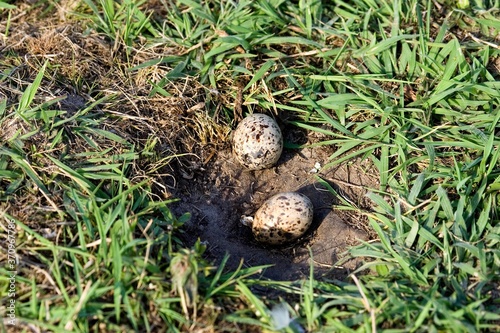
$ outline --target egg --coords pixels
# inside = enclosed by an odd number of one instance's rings
[[[305,234],[311,225],[313,218],[313,205],[310,199],[305,195],[295,192],[286,192],[274,195],[263,204],[257,211],[251,224],[253,235],[257,241],[273,245],[277,245],[287,243],[297,239]]]
[[[264,114],[252,114],[243,119],[236,128],[233,137],[233,153],[237,161],[248,170],[259,170],[271,167],[276,164],[280,157],[283,149],[283,137],[280,129],[274,119]]]

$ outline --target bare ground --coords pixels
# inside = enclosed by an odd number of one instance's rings
[[[232,157],[230,148],[219,152],[214,160],[200,171],[186,178],[179,179],[173,195],[181,199],[173,209],[178,213],[191,212],[192,218],[185,226],[184,239],[189,243],[198,239],[206,244],[208,255],[217,261],[221,260],[227,252],[230,256],[227,267],[234,270],[243,258],[246,266],[274,265],[264,271],[264,276],[278,280],[293,280],[309,275],[311,258],[316,275],[325,275],[331,278],[341,279],[358,265],[358,260],[347,261],[340,266],[335,265],[349,247],[369,238],[366,228],[366,222],[362,217],[347,211],[333,209],[333,205],[340,201],[330,191],[318,182],[317,175],[324,179],[337,191],[361,207],[365,207],[369,204],[363,196],[368,188],[377,188],[377,175],[370,171],[370,166],[368,162],[353,161],[340,167],[316,173],[315,164],[325,165],[328,161],[329,153],[326,147],[286,149],[276,167],[264,170],[254,171],[244,170]],[[296,190],[306,195],[312,200],[315,210],[313,225],[307,234],[295,243],[276,247],[266,246],[255,241],[249,228],[240,223],[241,215],[253,215],[263,202],[276,193]]]

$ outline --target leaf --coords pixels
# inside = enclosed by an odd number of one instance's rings
[[[320,49],[322,49],[324,46],[312,40],[306,38],[300,37],[295,37],[281,36],[279,37],[271,37],[263,39],[260,43],[261,44],[269,45],[270,44],[277,44],[281,45],[288,44],[298,44],[310,46]]]
[[[10,9],[15,9],[18,8],[14,5],[9,4],[3,1],[0,1],[0,9],[5,9],[12,10]]]
[[[44,75],[48,62],[45,62],[35,78],[35,79],[26,89],[23,93],[20,99],[16,112],[18,114],[27,122],[29,121],[24,117],[23,113],[27,110],[32,102],[39,87],[42,79]]]
[[[406,239],[405,240],[405,245],[409,248],[412,246],[415,241],[417,236],[419,233],[420,226],[418,222],[419,221],[415,219],[411,221],[411,227],[410,231],[407,235]]]
[[[449,222],[450,221],[454,221],[454,214],[452,206],[447,194],[443,187],[440,185],[436,191],[436,193],[440,200],[440,204]]]
[[[269,60],[268,59],[261,67],[253,76],[252,78],[244,88],[243,91],[245,91],[250,88],[250,87],[264,76],[268,72],[271,67],[275,65],[275,61]]]
[[[362,56],[377,55],[396,45],[399,41],[406,40],[411,41],[418,37],[418,35],[412,34],[403,34],[392,37],[388,38],[380,42],[376,43],[372,46],[367,48],[361,49],[353,54],[358,57]]]
[[[420,173],[417,177],[411,189],[407,199],[408,201],[411,205],[416,205],[416,201],[422,189],[424,182],[425,178],[425,174],[424,173]]]

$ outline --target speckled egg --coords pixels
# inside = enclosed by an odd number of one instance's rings
[[[240,122],[235,130],[233,137],[233,153],[237,161],[246,168],[250,170],[258,170],[272,167],[279,159],[283,149],[283,137],[280,129],[274,119],[264,114],[252,114],[245,118]]]
[[[308,229],[311,225],[313,218],[313,204],[307,196],[296,192],[285,192],[273,196],[264,203],[255,214],[252,224],[252,231],[256,240],[260,242],[275,245],[286,243],[294,240],[302,236]]]

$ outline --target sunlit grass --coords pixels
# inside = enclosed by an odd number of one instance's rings
[[[185,79],[197,80],[207,88],[202,102],[213,117],[218,109],[227,123],[237,118],[236,107],[247,112],[266,111],[289,114],[289,124],[320,133],[324,139],[316,144],[335,148],[325,169],[344,164],[357,157],[370,160],[378,171],[381,186],[368,192],[374,209],[358,207],[341,197],[337,209],[355,210],[366,217],[377,238],[350,248],[349,256],[364,258],[364,264],[345,281],[314,280],[313,275],[302,281],[269,281],[258,278],[264,267],[241,267],[233,272],[225,270],[226,257],[217,268],[205,260],[203,243],[187,249],[181,240],[182,226],[190,215],[175,216],[168,207],[174,199],[161,198],[152,186],[160,186],[152,175],[177,156],[157,156],[158,142],[152,137],[142,146],[118,129],[119,121],[143,121],[141,117],[108,111],[126,101],[144,99],[143,93],[119,98],[119,91],[88,82],[92,99],[71,115],[57,106],[63,97],[41,98],[44,83],[60,80],[53,55],[37,58],[38,68],[28,84],[15,77],[12,62],[0,61],[0,84],[11,88],[0,91],[5,98],[0,103],[0,197],[3,220],[14,221],[18,228],[17,245],[19,261],[17,316],[23,324],[54,332],[127,331],[155,332],[160,327],[171,332],[200,330],[235,331],[242,327],[287,332],[378,332],[482,332],[497,330],[500,319],[498,292],[500,269],[499,164],[500,76],[498,67],[499,1],[375,1],[361,0],[328,2],[314,1],[160,1],[151,9],[148,1],[82,1],[71,15],[86,23],[86,33],[96,31],[113,46],[115,57],[123,47],[125,57],[111,60],[124,74],[148,70],[166,74],[148,78],[148,98],[168,95],[167,86]],[[8,207],[24,199],[30,219],[20,220]],[[0,1],[1,17],[8,17],[3,39],[9,36],[12,5]],[[280,298],[267,298],[261,290],[280,290]],[[149,163],[155,165],[138,175],[138,168]],[[1,280],[6,281],[8,270],[0,266]],[[11,58],[21,57],[11,50]]]

